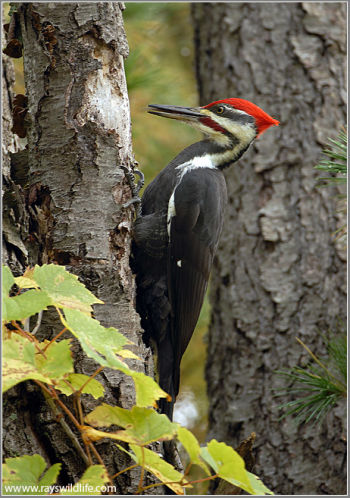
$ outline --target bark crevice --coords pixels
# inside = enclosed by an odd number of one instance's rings
[[[6,213],[8,230],[4,230],[5,240],[4,260],[18,276],[28,264],[57,263],[74,273],[105,304],[94,306],[94,315],[104,326],[117,328],[135,344],[134,351],[143,361],[132,360],[130,367],[153,374],[152,356],[143,343],[139,317],[135,310],[135,284],[129,261],[134,208],[123,209],[123,204],[132,197],[131,190],[121,165],[133,169],[134,161],[131,142],[130,115],[123,60],[128,51],[119,3],[57,3],[19,4],[18,15],[22,32],[26,91],[28,99],[26,151],[18,153],[9,129],[7,144],[13,155],[6,154]],[[30,382],[13,387],[4,397],[4,457],[40,453],[50,465],[60,461],[63,465],[58,484],[74,483],[82,476],[86,466],[68,434],[63,429],[35,384]],[[135,401],[133,379],[117,371],[105,369],[96,377],[105,387],[105,402],[130,409]],[[130,464],[129,457],[109,441],[95,443],[111,476]],[[39,340],[52,339],[63,327],[53,312],[45,312],[37,336]],[[76,371],[90,375],[96,370],[97,364],[86,356],[74,338],[72,342]],[[140,474],[138,470],[120,477],[116,483],[116,494],[133,494],[137,489]],[[83,396],[83,406],[87,413],[102,401]],[[11,107],[9,98],[7,120],[11,128]],[[157,487],[149,493],[160,494],[163,490]],[[2,78],[7,93],[7,79]],[[75,428],[71,427],[72,432],[79,438]],[[68,338],[71,334],[65,333],[61,338]],[[69,407],[72,400],[65,398]],[[147,485],[153,481],[147,477]]]
[[[280,126],[265,133],[237,164],[225,171],[228,188],[229,205],[211,280],[212,317],[210,327],[206,373],[208,384],[210,435],[235,446],[253,430],[257,435],[255,449],[257,461],[254,471],[277,494],[317,494],[327,491],[333,494],[344,493],[345,474],[339,473],[346,445],[341,435],[345,429],[345,404],[332,411],[319,430],[310,426],[297,428],[290,418],[279,421],[281,400],[273,396],[273,390],[281,387],[283,380],[273,372],[277,369],[286,369],[307,361],[307,354],[294,338],[299,337],[319,356],[325,353],[320,331],[336,330],[339,317],[345,322],[346,302],[344,252],[334,239],[334,232],[341,224],[336,204],[337,188],[320,189],[315,186],[321,173],[314,168],[329,137],[335,138],[346,119],[344,103],[346,46],[345,4],[286,3],[196,4],[192,6],[196,54],[196,70],[201,106],[218,99],[238,97],[250,100],[281,121]]]

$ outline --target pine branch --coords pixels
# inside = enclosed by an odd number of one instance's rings
[[[346,397],[347,391],[347,349],[346,334],[342,334],[326,342],[328,357],[321,362],[308,347],[299,341],[311,356],[312,360],[306,367],[295,367],[288,371],[277,371],[276,373],[286,378],[291,381],[289,385],[282,389],[276,391],[276,396],[286,396],[295,395],[295,399],[280,405],[279,408],[286,410],[280,419],[293,415],[297,424],[307,423],[311,421],[314,423],[321,422],[325,416],[342,398]]]
[[[323,177],[319,179],[328,182],[328,184],[335,183],[346,183],[347,179],[347,136],[346,129],[344,126],[344,131],[341,130],[336,140],[329,138],[329,142],[326,149],[323,150],[323,154],[328,157],[321,160],[315,167],[315,169],[326,171],[334,175],[338,174],[345,175],[341,177],[329,176],[331,177]]]

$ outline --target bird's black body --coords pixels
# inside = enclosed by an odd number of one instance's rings
[[[138,309],[142,318],[142,325],[145,331],[157,344],[159,380],[161,386],[172,398],[172,402],[160,400],[160,409],[171,418],[173,405],[179,389],[180,361],[191,337],[199,316],[208,282],[210,270],[222,227],[224,210],[227,198],[225,181],[222,172],[218,169],[198,167],[185,173],[177,186],[181,173],[181,164],[201,147],[210,148],[212,144],[208,141],[192,145],[173,160],[155,179],[145,190],[142,200],[142,216],[135,222],[136,259],[137,263]],[[168,229],[168,209],[169,199],[174,191],[176,213]],[[176,202],[181,197],[185,202]]]
[[[214,256],[222,229],[227,196],[226,185],[222,170],[241,156],[258,132],[252,115],[233,109],[227,104],[227,122],[233,121],[232,127],[223,128],[224,120],[218,118],[217,124],[209,118],[212,112],[197,109],[160,106],[153,106],[152,113],[197,123],[200,130],[206,125],[212,128],[212,136],[188,147],[164,168],[145,190],[142,200],[141,216],[136,220],[134,228],[134,264],[137,277],[137,308],[142,320],[146,341],[153,340],[157,345],[159,385],[171,396],[171,402],[161,398],[159,405],[160,410],[172,419],[173,407],[179,388],[180,362],[194,331],[202,305]],[[223,109],[220,105],[213,108],[214,113],[216,108]],[[241,126],[245,133],[240,133]]]

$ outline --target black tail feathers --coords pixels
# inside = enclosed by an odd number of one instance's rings
[[[168,417],[172,422],[173,418],[174,402],[173,400],[169,402],[166,398],[161,398],[158,402],[158,404],[159,412],[168,416]]]
[[[158,401],[159,411],[167,415],[172,422],[174,406],[179,388],[179,379],[180,365],[175,362],[173,347],[169,339],[166,339],[158,345],[158,362],[159,384],[164,391],[172,397],[170,402],[166,398],[162,398]]]

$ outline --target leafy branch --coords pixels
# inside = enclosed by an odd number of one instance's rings
[[[115,480],[133,468],[140,467],[140,476],[137,495],[154,486],[165,485],[177,494],[184,495],[184,488],[192,487],[196,483],[217,478],[221,478],[251,494],[272,494],[255,475],[247,472],[243,459],[235,450],[224,443],[213,440],[201,448],[193,433],[154,410],[159,398],[168,396],[153,379],[140,372],[133,371],[127,364],[128,358],[139,359],[128,347],[133,344],[114,327],[104,328],[92,315],[92,305],[101,302],[73,275],[60,266],[50,264],[27,269],[23,276],[15,278],[8,267],[3,267],[3,347],[3,392],[21,382],[31,380],[40,387],[51,410],[87,466],[85,473],[75,485],[90,486],[89,494],[101,494],[106,483],[112,486]],[[62,464],[56,464],[49,468],[42,478],[46,465],[40,455],[24,456],[6,459],[3,468],[3,494],[19,494],[27,492],[25,486],[36,486],[35,494],[51,493],[72,494],[68,491],[55,484]],[[81,401],[81,396],[93,396],[96,400],[104,395],[104,387],[96,378],[104,367],[116,369],[133,378],[136,392],[136,405],[130,410],[102,403],[89,413],[85,415]],[[149,447],[153,442],[176,440],[183,445],[190,458],[190,465],[198,465],[206,476],[193,482],[187,479],[188,471],[182,474]],[[134,463],[110,476],[94,443],[104,437],[115,441],[120,451],[126,452]],[[29,318],[41,314],[50,307],[56,310],[63,327],[53,339],[40,342],[34,334],[42,322],[38,319],[33,330],[29,330]],[[91,376],[75,373],[70,339],[63,339],[62,334],[68,332],[77,338],[86,354],[97,362],[98,367]],[[145,472],[153,473],[160,482],[150,485],[144,485]],[[60,394],[74,397],[73,408],[68,408]],[[110,426],[118,426],[118,430],[106,431]],[[79,437],[73,433],[70,424],[78,431]],[[119,442],[128,443],[128,450],[121,446]],[[16,486],[21,491],[13,493]]]

